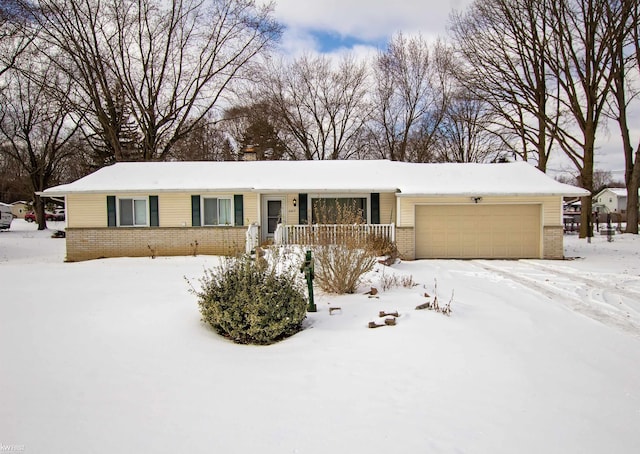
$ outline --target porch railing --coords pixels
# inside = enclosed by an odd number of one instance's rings
[[[259,228],[256,223],[252,223],[248,228],[246,233],[246,237],[245,252],[249,255],[259,244]]]
[[[339,243],[348,237],[359,239],[363,239],[367,237],[379,237],[395,242],[395,224],[355,224],[351,225],[341,224],[286,225],[284,224],[278,224],[274,236],[274,243],[279,245],[286,244],[313,245],[321,242],[333,244]]]

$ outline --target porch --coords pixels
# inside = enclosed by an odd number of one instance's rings
[[[274,243],[277,245],[283,245],[294,244],[307,246],[320,243],[329,244],[337,244],[349,237],[361,240],[372,237],[379,238],[395,242],[395,224],[366,224],[318,224],[294,225],[278,224],[274,234]]]

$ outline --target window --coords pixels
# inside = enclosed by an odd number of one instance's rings
[[[118,205],[119,209],[119,226],[148,226],[147,217],[148,219],[147,210],[147,198],[121,198]]]
[[[312,223],[331,224],[349,222],[353,219],[345,219],[356,213],[361,218],[363,222],[367,222],[367,198],[363,197],[327,197],[325,198],[314,198],[312,209]]]
[[[207,226],[224,225],[233,225],[231,198],[215,198],[203,197],[202,202],[202,212],[203,225]]]

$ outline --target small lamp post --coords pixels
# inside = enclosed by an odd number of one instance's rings
[[[305,273],[305,277],[307,281],[309,298],[308,312],[317,312],[317,308],[314,301],[313,289],[314,269],[314,263],[311,250],[306,250],[305,260],[300,270],[300,271]]]

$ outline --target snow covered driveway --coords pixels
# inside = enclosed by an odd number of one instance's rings
[[[9,232],[0,232],[0,451],[50,454],[83,453],[258,453],[269,454],[382,453],[557,454],[636,454],[640,445],[640,342],[638,335],[640,242],[636,236],[623,235],[610,244],[598,237],[592,244],[568,236],[565,248],[572,261],[475,261],[431,260],[404,262],[372,272],[364,286],[379,285],[388,273],[411,277],[418,285],[411,288],[393,287],[371,298],[365,295],[317,295],[318,313],[309,314],[304,332],[269,347],[241,346],[230,343],[201,323],[195,300],[184,279],[197,280],[206,268],[218,263],[218,257],[123,258],[64,264],[64,242],[17,221]],[[443,303],[453,298],[451,317],[414,307],[425,301],[424,293],[436,294]],[[380,311],[399,311],[397,326],[367,329]],[[342,307],[331,316],[328,307]]]
[[[484,261],[478,260],[473,263],[490,273],[500,276],[541,294],[546,301],[562,304],[583,315],[636,336],[640,338],[640,276],[627,276],[616,273],[602,272],[588,272],[577,270],[560,262],[526,260],[514,261]]]

